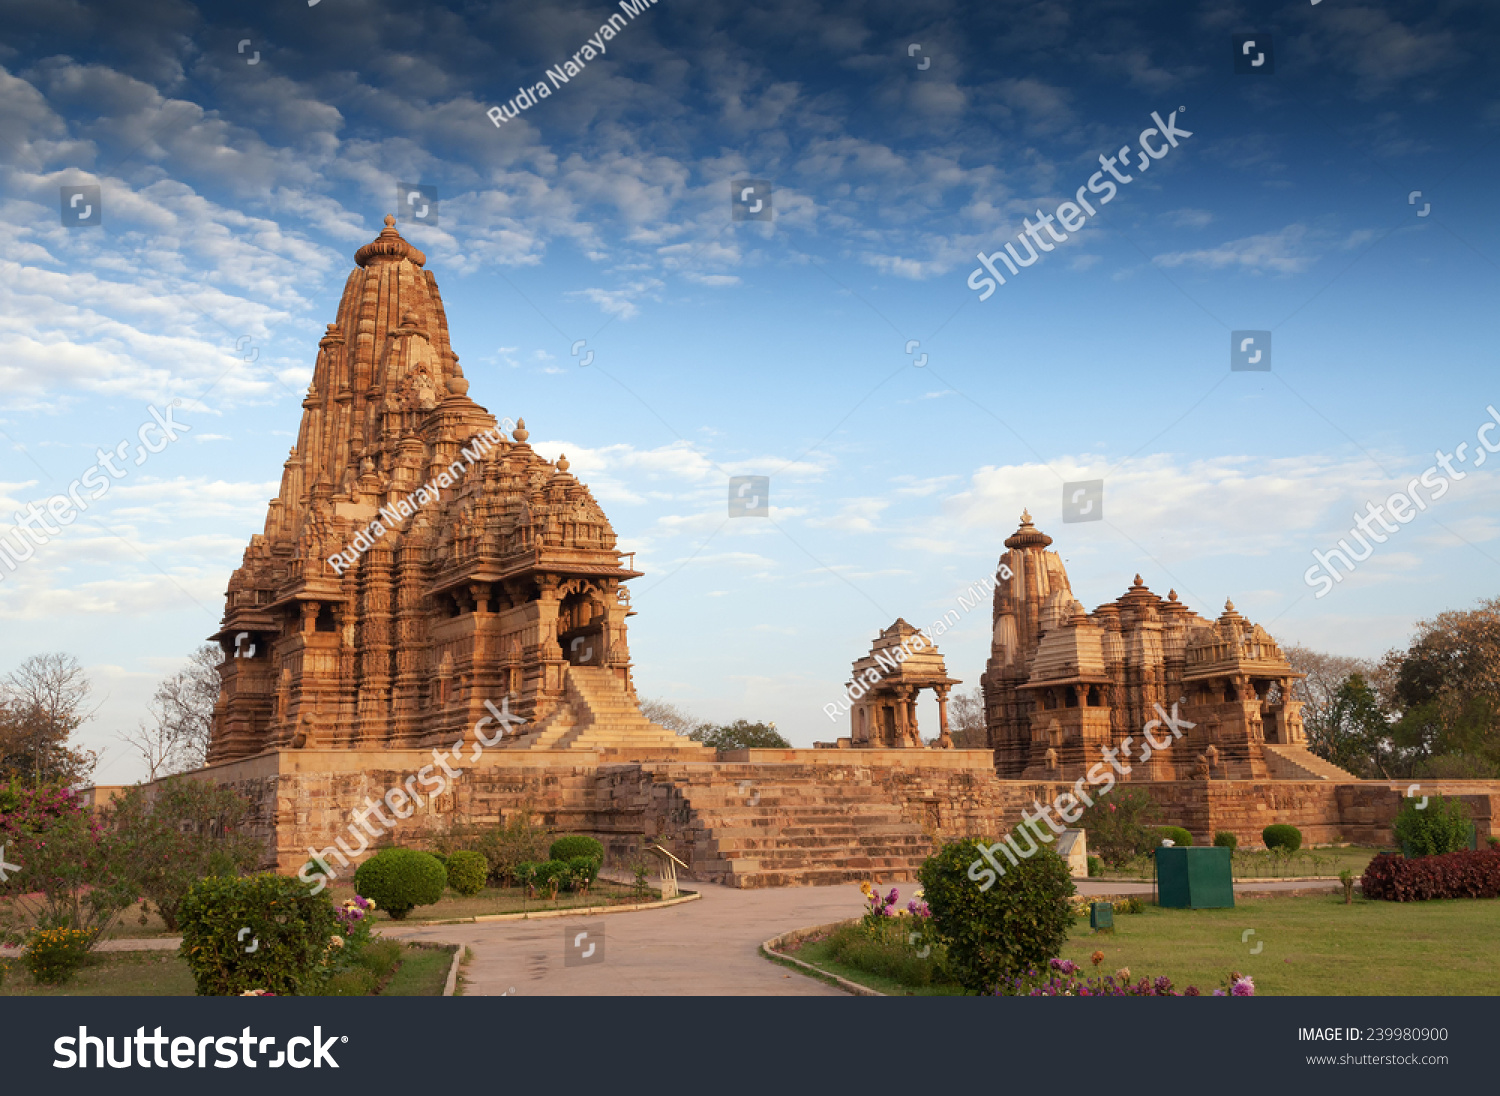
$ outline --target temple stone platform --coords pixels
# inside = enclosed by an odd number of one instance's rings
[[[423,795],[418,773],[433,775],[431,750],[274,749],[251,758],[210,766],[192,775],[236,787],[254,803],[250,827],[266,844],[265,866],[293,874],[316,852],[345,841],[356,863],[385,842],[423,848],[442,832],[465,826],[493,827],[521,812],[559,831],[591,833],[604,842],[613,863],[637,857],[643,842],[663,844],[690,866],[692,878],[740,887],[819,885],[865,880],[897,882],[913,879],[920,864],[942,840],[978,835],[999,839],[1037,802],[1050,804],[1070,783],[997,779],[989,751],[920,749],[714,751],[688,744],[646,759],[629,757],[629,749],[495,749],[471,761],[450,759],[455,774],[438,795]],[[1261,829],[1275,821],[1299,826],[1307,843],[1389,844],[1406,785],[1322,780],[1186,780],[1131,783],[1160,802],[1165,820],[1191,830],[1196,843],[1209,844],[1217,830],[1234,832],[1244,847],[1259,846]],[[1468,803],[1482,837],[1496,832],[1500,821],[1500,785],[1495,782],[1435,782],[1421,785],[1422,794],[1458,795]],[[353,810],[365,812],[364,840],[357,836]],[[368,807],[373,803],[394,824],[388,829]]]

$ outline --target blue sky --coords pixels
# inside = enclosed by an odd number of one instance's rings
[[[0,517],[57,493],[174,399],[189,431],[119,479],[95,506],[0,581],[0,667],[45,649],[75,652],[91,672],[99,705],[84,740],[107,749],[100,780],[134,780],[141,769],[114,735],[138,721],[154,684],[217,626],[225,584],[276,488],[324,324],[330,322],[355,249],[375,235],[401,181],[437,188],[439,224],[400,224],[437,276],[471,395],[499,417],[523,415],[542,453],[566,452],[646,574],[633,584],[632,646],[639,689],[710,719],[772,719],[800,746],[847,732],[822,713],[873,636],[897,616],[926,625],[993,566],[1023,506],[1053,538],[1087,607],[1121,595],[1134,575],[1213,617],[1227,598],[1282,639],[1367,657],[1404,642],[1414,621],[1494,594],[1500,555],[1500,461],[1474,466],[1322,599],[1303,579],[1313,553],[1348,535],[1355,511],[1383,499],[1475,435],[1500,400],[1493,326],[1500,243],[1492,197],[1500,138],[1500,86],[1492,69],[1500,22],[1486,3],[690,4],[658,0],[564,86],[498,129],[485,114],[577,51],[618,8],[602,4],[456,5],[355,2],[111,6],[0,0]],[[1136,143],[1155,111],[1191,132],[1064,241],[980,302],[968,272],[1101,171],[1099,156]],[[988,648],[988,614],[977,610],[940,640],[950,674],[976,686]],[[770,518],[728,518],[728,476],[770,475]],[[732,221],[729,184],[744,177],[773,182],[773,221]],[[1104,521],[1062,522],[1063,482],[1104,478]],[[1271,372],[1230,372],[1231,331],[1272,330]],[[63,227],[60,186],[99,185],[102,225]],[[1275,73],[1235,75],[1234,35],[1271,36]]]

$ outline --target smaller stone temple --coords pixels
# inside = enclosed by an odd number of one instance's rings
[[[1076,780],[1111,749],[1133,749],[1132,780],[1233,779],[1353,780],[1351,775],[1310,753],[1294,688],[1300,677],[1269,633],[1237,612],[1231,600],[1217,619],[1208,619],[1186,608],[1173,590],[1163,599],[1146,588],[1139,574],[1124,595],[1088,613],[1074,596],[1061,558],[1049,548],[1053,539],[1037,529],[1026,512],[1016,532],[1006,539],[1000,569],[1011,576],[995,588],[991,652],[982,681],[989,741],[1000,778]],[[1145,759],[1141,746],[1148,724],[1173,711],[1190,727],[1184,737]]]
[[[869,653],[853,663],[852,679],[845,687],[852,700],[850,745],[857,748],[902,748],[923,746],[916,715],[916,696],[923,688],[931,688],[936,694],[939,712],[939,736],[934,745],[945,749],[953,746],[947,720],[947,699],[950,689],[962,681],[948,677],[943,658],[929,637],[900,617],[877,637]]]

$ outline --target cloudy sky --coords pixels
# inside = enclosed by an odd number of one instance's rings
[[[321,334],[359,247],[393,211],[438,278],[472,397],[501,417],[524,416],[540,452],[565,451],[637,558],[631,640],[639,688],[711,719],[772,719],[800,746],[848,732],[822,713],[875,633],[899,615],[924,626],[992,568],[1023,506],[1052,537],[1086,606],[1118,597],[1134,576],[1212,616],[1226,599],[1281,638],[1358,656],[1402,644],[1415,620],[1495,594],[1500,565],[1500,458],[1481,465],[1479,431],[1500,403],[1494,325],[1500,239],[1492,195],[1500,148],[1499,16],[1487,0],[1395,3],[818,3],[657,0],[553,93],[497,128],[486,113],[576,54],[617,9],[601,3],[451,4],[328,0],[216,5],[0,0],[0,532],[17,509],[60,493],[122,442],[131,458],[89,512],[0,578],[0,670],[38,651],[73,651],[93,676],[97,708],[85,741],[107,748],[101,782],[135,780],[141,768],[115,734],[139,720],[154,684],[217,627],[226,582],[275,491]],[[1456,472],[1346,580],[1319,598],[1304,573],[1364,511],[1433,467],[1445,453]],[[1128,145],[1130,180],[1061,241],[1039,228]],[[1023,244],[1026,218],[1049,246],[985,299],[968,284],[979,254]],[[976,686],[987,651],[987,617],[978,610],[940,642],[951,674]],[[769,517],[729,517],[729,476],[770,476]],[[734,220],[730,194],[740,178],[770,181],[772,220]],[[1064,483],[1101,479],[1103,520],[1063,522]],[[1233,332],[1270,331],[1269,371],[1232,371]],[[172,403],[181,436],[135,463],[138,432]],[[436,188],[437,224],[413,223],[396,204],[400,182]],[[1188,135],[1138,151],[1154,112]]]

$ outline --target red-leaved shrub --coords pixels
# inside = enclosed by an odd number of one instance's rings
[[[1362,892],[1366,898],[1399,901],[1463,898],[1500,898],[1500,848],[1478,851],[1467,850],[1410,859],[1394,854],[1380,854],[1371,861],[1362,878]]]

